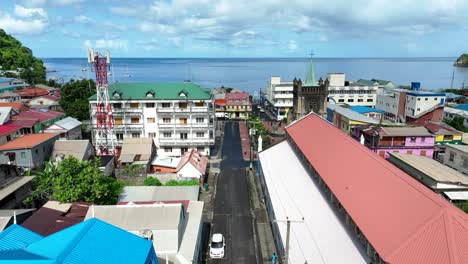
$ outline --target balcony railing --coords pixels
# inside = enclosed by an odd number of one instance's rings
[[[208,138],[189,138],[185,139],[175,138],[159,138],[159,143],[163,145],[182,145],[180,146],[191,145],[210,144],[214,144],[214,139]]]
[[[173,109],[175,108],[171,107],[157,107],[156,110],[158,112],[173,112]]]

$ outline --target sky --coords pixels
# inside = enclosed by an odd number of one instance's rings
[[[104,50],[109,49],[113,57],[308,57],[312,50],[316,57],[330,58],[381,57],[455,57],[468,51],[468,1],[460,0],[273,0],[110,0],[0,0],[0,27],[33,50],[34,55],[41,57],[84,57],[88,47]]]

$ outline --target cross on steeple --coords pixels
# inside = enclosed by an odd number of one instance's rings
[[[310,55],[310,62],[309,69],[307,73],[306,79],[304,85],[307,86],[315,86],[317,83],[315,79],[315,75],[312,61],[312,57],[315,55],[312,49],[309,55]]]

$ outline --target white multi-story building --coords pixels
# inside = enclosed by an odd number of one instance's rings
[[[156,146],[158,155],[175,156],[180,156],[190,149],[194,149],[206,155],[210,155],[210,146],[214,144],[214,134],[215,124],[213,98],[210,91],[195,84],[187,82],[185,83],[117,83],[110,86],[109,91],[110,103],[112,104],[115,134],[117,142],[117,146],[121,146],[124,138],[153,138]],[[90,100],[90,111],[93,126],[96,127],[96,97],[92,96]]]
[[[377,103],[375,108],[385,111],[390,118],[394,119],[394,121],[408,121],[408,117],[412,121],[444,105],[445,101],[445,93],[436,93],[432,92],[402,89],[385,89],[384,92],[377,95]],[[442,114],[440,114],[440,119],[442,118]],[[434,121],[441,121],[439,120],[431,120]]]
[[[328,88],[329,95],[328,96],[328,102],[338,104],[347,104],[351,106],[363,106],[374,107],[376,103],[377,93],[379,88],[378,85],[370,83],[371,84],[366,85],[356,82],[350,82],[346,81],[344,73],[329,73],[328,76],[329,85]]]
[[[287,117],[288,111],[293,108],[293,82],[281,82],[280,77],[273,76],[270,81],[267,87],[266,92],[266,96],[267,102],[273,109],[276,116],[277,120],[282,120]]]

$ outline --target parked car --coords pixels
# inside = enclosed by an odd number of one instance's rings
[[[224,258],[225,252],[225,240],[223,235],[219,233],[215,233],[217,234],[213,234],[210,245],[209,244],[210,250],[210,258]]]
[[[262,108],[261,107],[259,111],[263,113],[266,111]]]

